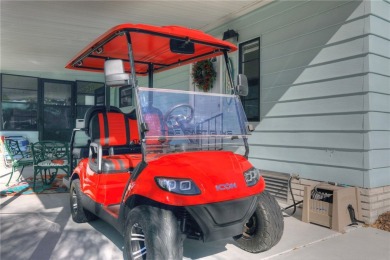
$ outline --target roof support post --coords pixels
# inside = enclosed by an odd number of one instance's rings
[[[235,93],[233,94],[237,94],[234,87],[233,76],[234,75],[231,75],[232,70],[231,70],[230,66],[232,65],[229,62],[228,53],[227,55],[227,50],[223,50],[223,53],[225,62],[228,75],[230,83],[231,88],[232,86],[231,93],[229,94]]]
[[[133,53],[131,40],[130,33],[131,32],[126,32],[127,43],[128,47],[128,53],[130,65],[132,86],[135,87],[137,87],[137,83],[135,67],[134,57]]]
[[[148,63],[148,82],[149,88],[153,88],[153,77],[154,67],[153,63]]]
[[[136,109],[137,117],[140,123],[139,133],[141,138],[141,143],[142,163],[139,165],[144,165],[145,163],[146,154],[145,139],[145,132],[147,129],[147,125],[144,120],[144,119],[141,115],[139,104],[138,95],[138,89],[136,75],[135,65],[130,34],[130,32],[126,32],[127,43],[128,47],[128,53],[130,65],[131,76],[131,80],[133,92],[136,100]]]

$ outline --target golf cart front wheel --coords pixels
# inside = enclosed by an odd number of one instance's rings
[[[284,227],[284,222],[281,210],[277,202],[272,195],[265,191],[259,195],[258,203],[255,212],[249,220],[244,226],[242,234],[237,236],[233,237],[237,243],[238,247],[246,251],[253,253],[259,253],[268,250],[278,243],[282,236]]]
[[[96,219],[98,217],[84,208],[82,204],[81,197],[80,183],[79,179],[76,179],[72,181],[72,182],[70,190],[70,206],[72,218],[74,222],[79,223],[83,223],[91,221]]]
[[[134,208],[129,212],[126,224],[123,255],[125,259],[130,260],[164,259],[169,260],[183,259],[183,240],[177,219],[171,211],[149,206],[142,205]]]

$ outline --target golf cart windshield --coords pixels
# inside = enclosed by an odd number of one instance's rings
[[[145,133],[145,148],[147,154],[166,153],[185,151],[214,150],[230,150],[241,154],[245,153],[243,137],[247,135],[247,120],[241,103],[238,97],[233,95],[215,94],[187,91],[182,91],[146,88],[138,87],[137,93],[140,115],[147,131]]]

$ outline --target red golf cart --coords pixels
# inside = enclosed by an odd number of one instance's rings
[[[73,220],[78,223],[90,221],[98,217],[113,225],[124,237],[124,259],[183,259],[183,242],[184,238],[200,240],[205,242],[232,237],[240,248],[255,253],[270,249],[280,240],[284,227],[282,213],[275,199],[265,191],[265,183],[259,171],[247,160],[249,151],[247,139],[250,129],[239,96],[249,93],[245,75],[238,75],[237,85],[233,84],[232,75],[228,74],[230,85],[234,86],[229,94],[218,94],[157,88],[153,88],[153,74],[173,68],[222,55],[229,73],[228,53],[238,49],[233,44],[215,38],[200,31],[176,26],[165,26],[161,27],[136,24],[122,24],[111,29],[94,41],[73,58],[65,67],[71,69],[105,73],[106,88],[128,86],[132,91],[135,107],[131,112],[125,113],[106,102],[106,106],[95,106],[88,110],[84,118],[85,127],[74,130],[71,142],[72,173],[68,180],[70,191],[70,204]],[[137,76],[148,76],[148,87],[139,87]],[[84,143],[79,141],[78,135],[85,135]],[[183,90],[189,83],[184,81]]]

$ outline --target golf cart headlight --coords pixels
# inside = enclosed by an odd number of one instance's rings
[[[160,177],[156,177],[156,182],[159,187],[164,190],[174,193],[185,195],[195,195],[200,194],[200,190],[199,189],[192,180],[188,179],[176,179]]]
[[[254,186],[259,181],[260,177],[260,172],[259,170],[255,168],[252,168],[244,172],[244,176],[246,183],[248,187]]]

